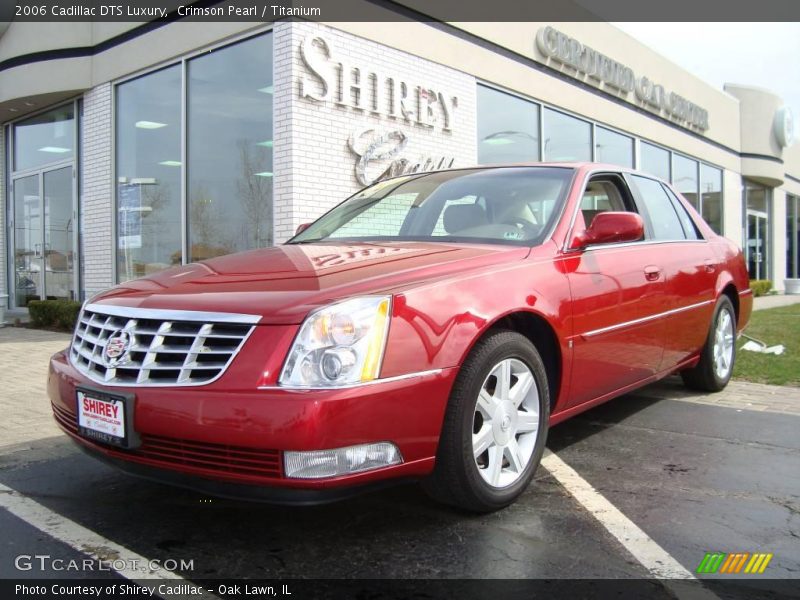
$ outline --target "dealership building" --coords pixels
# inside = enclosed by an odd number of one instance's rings
[[[637,168],[668,180],[694,205],[713,228],[745,247],[751,279],[771,279],[778,290],[800,276],[800,144],[793,144],[792,114],[775,93],[739,82],[717,90],[608,23],[427,23],[404,21],[321,23],[299,20],[268,24],[176,20],[166,23],[78,22],[0,24],[0,290],[12,314],[21,314],[31,300],[49,298],[84,299],[115,284],[187,262],[283,242],[296,230],[363,186],[387,176],[453,166],[533,161],[597,161]]]

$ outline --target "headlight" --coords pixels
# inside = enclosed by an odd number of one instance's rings
[[[290,351],[279,380],[280,385],[294,387],[333,387],[370,381],[378,378],[388,330],[391,296],[370,296],[352,299],[323,308],[309,315],[304,322]]]

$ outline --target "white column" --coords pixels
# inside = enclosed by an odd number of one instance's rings
[[[273,31],[273,200],[273,243],[277,245],[292,237],[299,222],[296,216],[293,199],[294,189],[293,183],[296,143],[293,132],[294,125],[292,115],[293,97],[295,90],[293,57],[294,45],[300,41],[293,35],[294,23],[281,21],[275,23]]]
[[[84,94],[80,166],[81,182],[81,195],[80,202],[85,298],[114,285],[113,263],[115,255],[113,230],[114,216],[114,187],[112,179],[112,87],[109,82],[93,89]]]
[[[783,188],[774,188],[772,196],[772,210],[770,216],[771,221],[770,226],[770,234],[772,242],[771,255],[773,288],[780,291],[784,291],[784,281],[786,277],[786,220],[787,216],[786,195]]]
[[[739,173],[725,169],[723,176],[723,235],[736,243],[742,248],[744,244],[744,232],[745,224],[743,220],[743,182]]]

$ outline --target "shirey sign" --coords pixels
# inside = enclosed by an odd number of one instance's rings
[[[370,114],[386,121],[387,127],[383,129],[370,126],[355,128],[348,137],[347,144],[355,158],[354,174],[360,184],[367,185],[388,177],[449,167],[454,163],[454,157],[425,155],[412,159],[402,156],[412,135],[405,128],[418,131],[437,131],[443,134],[450,134],[454,127],[458,98],[447,90],[419,82],[411,81],[368,65],[356,64],[347,59],[336,55],[330,42],[321,35],[309,35],[300,43],[300,56],[308,71],[299,78],[299,94],[301,98],[316,103],[331,103],[343,110],[359,114]]]

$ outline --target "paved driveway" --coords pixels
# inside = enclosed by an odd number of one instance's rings
[[[0,415],[0,484],[6,486],[0,510],[0,578],[88,575],[35,569],[20,574],[13,562],[21,553],[38,553],[65,558],[124,556],[193,562],[176,574],[193,581],[211,578],[405,578],[411,580],[446,578],[648,578],[654,575],[652,559],[645,555],[657,547],[676,568],[692,575],[706,552],[766,552],[774,554],[765,578],[800,578],[800,389],[733,382],[723,394],[699,395],[687,392],[674,377],[587,412],[552,429],[548,446],[554,457],[544,462],[531,489],[510,509],[478,517],[452,511],[428,500],[416,485],[398,487],[329,506],[302,508],[277,507],[218,499],[130,478],[83,455],[54,427],[44,389],[48,356],[68,344],[67,335],[22,329],[0,328]],[[755,578],[735,582],[741,597],[761,597]],[[640,597],[667,596],[664,589],[647,587]]]

